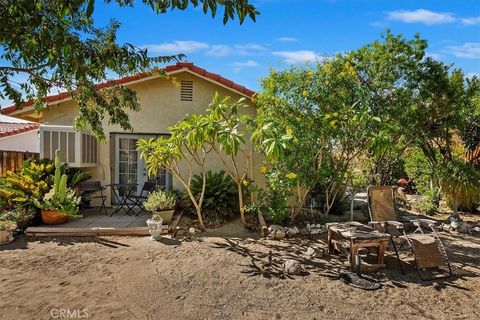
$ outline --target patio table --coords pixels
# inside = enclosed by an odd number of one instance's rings
[[[356,257],[362,248],[377,248],[377,263],[368,266],[373,269],[385,268],[384,255],[390,240],[390,235],[388,234],[379,232],[370,227],[357,222],[347,222],[345,223],[332,223],[328,224],[328,249],[330,254],[333,254],[335,250],[336,242],[340,240],[346,240],[349,244],[349,250],[348,257],[352,270],[357,270],[358,266]]]
[[[132,194],[136,191],[138,184],[134,183],[129,183],[125,184],[121,183],[114,183],[107,185],[107,186],[111,187],[113,198],[114,198],[116,203],[120,203],[119,204],[115,210],[114,210],[110,216],[113,216],[126,207],[128,208],[128,202]],[[126,191],[122,196],[120,193],[120,189],[125,187]],[[129,215],[129,209],[125,212]]]

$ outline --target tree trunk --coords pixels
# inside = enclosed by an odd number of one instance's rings
[[[200,225],[200,228],[203,232],[205,229],[205,227],[201,211],[201,207],[199,206],[197,207],[196,205],[196,212],[198,220]]]
[[[247,224],[246,221],[245,217],[244,204],[243,197],[242,180],[241,182],[237,184],[238,195],[239,205],[240,215],[241,221],[244,226]]]

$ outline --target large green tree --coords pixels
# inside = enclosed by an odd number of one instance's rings
[[[143,72],[161,72],[156,68],[159,64],[183,59],[183,54],[169,56],[151,57],[146,50],[127,43],[121,44],[117,42],[116,34],[120,26],[118,21],[112,20],[105,28],[95,25],[92,15],[95,9],[95,0],[0,0],[0,98],[14,101],[18,108],[22,108],[25,99],[32,100],[37,111],[47,108],[44,100],[47,94],[55,89],[68,91],[76,102],[79,109],[79,116],[74,123],[78,129],[89,125],[98,138],[104,138],[101,122],[107,117],[110,124],[117,124],[127,131],[131,129],[127,114],[129,110],[137,111],[140,107],[135,92],[126,87],[114,84],[106,89],[98,90],[95,83],[108,81],[108,75],[125,76]],[[191,7],[201,6],[205,14],[210,13],[214,18],[219,7],[223,7],[223,24],[238,16],[241,24],[247,16],[254,21],[258,11],[246,0],[103,0],[109,5],[113,2],[122,7],[143,3],[159,14],[164,14],[171,10],[185,10]]]

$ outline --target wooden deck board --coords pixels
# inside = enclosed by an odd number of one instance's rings
[[[94,227],[92,228],[79,228],[57,227],[30,227],[26,229],[25,234],[27,236],[40,237],[65,236],[69,236],[73,237],[78,236],[105,236],[114,235],[137,236],[146,236],[150,235],[147,227],[139,227],[117,228]],[[164,226],[163,231],[164,234],[168,234],[168,226]]]

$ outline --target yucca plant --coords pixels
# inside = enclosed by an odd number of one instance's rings
[[[442,165],[438,173],[438,181],[441,188],[442,192],[451,205],[455,213],[456,213],[459,207],[470,208],[474,202],[480,200],[480,173],[473,166],[458,160],[453,160]]]

